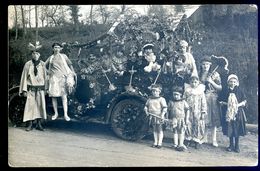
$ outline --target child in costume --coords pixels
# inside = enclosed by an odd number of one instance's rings
[[[173,130],[174,143],[173,147],[176,148],[177,148],[178,151],[182,151],[185,149],[187,149],[185,145],[182,143],[184,143],[185,129],[187,122],[188,124],[189,118],[189,106],[187,102],[182,98],[182,91],[181,87],[176,87],[178,88],[173,88],[173,99],[169,101],[168,106],[168,118],[172,120]]]
[[[224,107],[224,111],[225,116],[224,117],[225,121],[222,127],[223,134],[229,137],[230,141],[230,145],[227,149],[228,152],[234,151],[238,153],[240,152],[239,143],[239,136],[243,136],[246,135],[246,128],[245,124],[247,120],[246,117],[243,107],[247,104],[246,98],[244,93],[239,87],[239,80],[237,76],[238,75],[232,74],[230,76],[229,74],[227,81],[228,85],[227,89],[223,89],[222,96],[219,97],[220,104]]]
[[[162,147],[163,133],[163,129],[162,127],[164,122],[164,117],[167,111],[167,105],[166,101],[164,97],[160,97],[160,94],[162,90],[162,88],[160,85],[156,84],[155,84],[151,86],[152,96],[149,97],[145,105],[144,110],[147,115],[150,115],[151,119],[151,123],[153,127],[154,142],[152,146],[153,147],[161,148]]]

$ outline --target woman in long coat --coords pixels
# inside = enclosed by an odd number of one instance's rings
[[[32,130],[32,125],[34,120],[37,119],[37,126],[36,128],[42,131],[44,130],[41,124],[41,118],[45,119],[47,118],[46,111],[45,94],[46,72],[45,66],[43,61],[39,60],[40,54],[39,52],[33,51],[32,52],[32,60],[29,60],[24,66],[20,82],[19,94],[24,96],[27,97],[27,98],[24,111],[23,122],[28,122],[28,126],[25,131],[29,131]]]

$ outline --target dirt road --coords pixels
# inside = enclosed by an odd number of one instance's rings
[[[23,127],[14,128],[10,126],[8,130],[8,159],[10,167],[89,167],[87,166],[100,167],[139,166],[228,166],[253,166],[257,165],[258,157],[258,134],[249,134],[241,139],[241,153],[227,152],[224,150],[228,143],[228,138],[223,136],[221,132],[218,132],[219,142],[220,147],[215,148],[208,144],[204,144],[201,148],[197,150],[191,147],[185,152],[178,152],[171,148],[171,139],[165,137],[162,149],[156,149],[149,147],[152,143],[151,136],[137,142],[132,142],[124,141],[116,137],[108,127],[103,125],[93,124],[88,125],[79,123],[56,121],[47,124],[47,129],[43,132],[34,129],[32,132],[26,132]]]

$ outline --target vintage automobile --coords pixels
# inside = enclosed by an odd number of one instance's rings
[[[96,39],[86,44],[72,43],[64,43],[64,52],[71,58],[76,55],[78,57],[72,62],[77,75],[75,90],[69,97],[68,103],[69,105],[69,115],[73,121],[88,122],[93,122],[111,125],[112,129],[118,137],[127,140],[137,140],[143,138],[149,132],[148,118],[145,114],[143,109],[150,92],[149,88],[152,84],[159,83],[163,85],[163,95],[166,99],[170,99],[170,90],[173,84],[175,78],[172,72],[167,68],[166,64],[169,60],[176,49],[176,43],[181,39],[185,39],[190,43],[189,39],[190,33],[185,33],[179,30],[188,30],[187,25],[181,25],[181,28],[176,28],[174,32],[169,26],[162,25],[161,22],[157,22],[147,17],[141,17],[137,18],[132,18],[123,22],[117,21],[109,31]],[[9,89],[9,119],[14,125],[18,125],[22,123],[23,111],[26,99],[18,95],[19,86]],[[144,68],[149,65],[148,61],[143,57],[143,46],[152,44],[157,63],[162,67],[158,70],[144,71]],[[53,112],[50,98],[46,94],[47,110],[49,117]],[[185,16],[180,23],[187,22]],[[77,52],[73,54],[73,50]],[[62,110],[59,112],[61,116]],[[62,109],[62,104],[59,108]]]

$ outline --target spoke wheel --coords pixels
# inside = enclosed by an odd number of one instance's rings
[[[112,128],[116,135],[121,138],[127,140],[135,141],[140,139],[144,137],[146,134],[148,130],[148,125],[146,121],[146,116],[143,109],[144,109],[144,102],[134,99],[125,99],[116,104],[116,105],[113,110],[111,117],[111,122]]]
[[[23,121],[23,117],[24,109],[26,101],[26,98],[18,95],[18,93],[16,93],[12,95],[9,100],[9,119],[11,122],[13,124],[17,126],[21,125]]]

